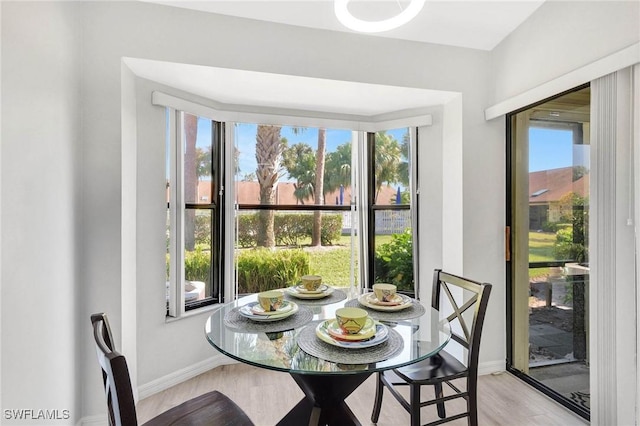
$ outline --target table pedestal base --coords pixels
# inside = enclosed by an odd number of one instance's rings
[[[279,422],[277,426],[324,425],[337,425],[341,426],[354,425],[360,425],[356,417],[344,401],[352,392],[372,374],[366,372],[356,374],[327,376],[307,374],[298,374],[290,373],[306,396]]]

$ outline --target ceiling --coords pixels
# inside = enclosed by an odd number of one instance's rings
[[[312,112],[322,116],[329,114],[346,114],[374,121],[401,111],[416,111],[426,107],[444,104],[458,95],[453,92],[398,87],[235,70],[134,58],[127,58],[126,63],[136,75],[177,89],[213,100],[234,110],[265,108]],[[487,50],[492,49],[541,5],[544,0],[530,1],[523,0],[481,1],[428,1],[424,8],[414,20],[401,28],[372,36],[393,38]],[[339,24],[333,12],[333,2],[329,0],[296,0],[282,1],[260,0],[206,1],[168,1],[142,0],[208,12],[292,25],[339,31],[352,32]],[[381,20],[398,13],[398,7],[407,5],[408,0],[354,0],[349,6],[351,12],[360,19]]]
[[[455,97],[458,93],[452,92],[323,79],[185,64],[173,63],[136,58],[125,58],[125,62],[134,73],[140,77],[144,78],[213,100],[223,109],[232,110],[247,110],[246,106],[250,106],[249,110],[261,110],[261,108],[275,108],[283,110],[297,110],[319,112],[323,117],[328,114],[351,115],[354,120],[387,116],[397,111],[406,111],[410,114],[423,108],[446,103]]]
[[[524,21],[542,4],[545,0],[502,0],[494,1],[472,0],[451,0],[437,1],[427,0],[423,9],[417,17],[403,27],[383,33],[371,34],[376,37],[385,37],[486,50],[491,50]],[[352,32],[338,22],[333,12],[333,0],[232,0],[197,1],[179,0],[169,1],[143,0],[157,3],[220,14],[305,27],[347,32]],[[395,15],[408,4],[408,0],[353,0],[348,7],[354,16],[364,20],[383,20]]]

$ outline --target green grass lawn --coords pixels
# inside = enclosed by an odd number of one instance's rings
[[[529,262],[538,262],[551,261],[555,260],[553,253],[553,249],[556,238],[556,233],[536,232],[529,232]],[[532,278],[548,275],[549,271],[549,268],[537,268],[529,270],[529,277]]]
[[[303,241],[302,247],[310,254],[310,272],[323,276],[323,281],[339,287],[348,287],[350,283],[351,253],[351,235],[342,235],[339,240],[335,241],[333,245],[316,250],[308,246],[310,241]],[[375,243],[376,247],[391,241],[392,235],[381,235],[376,237]],[[355,262],[356,282],[358,281],[358,259],[356,254]]]
[[[319,275],[323,276],[323,282],[340,287],[348,287],[350,283],[351,255],[351,249],[345,248],[322,249],[314,251],[309,251],[310,257],[310,272]],[[357,283],[358,261],[357,256],[355,260],[356,280]]]
[[[536,262],[551,261],[555,260],[553,252],[553,247],[556,240],[556,233],[533,232],[529,232],[529,262]]]

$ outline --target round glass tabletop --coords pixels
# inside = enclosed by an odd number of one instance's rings
[[[205,329],[206,337],[210,344],[225,355],[244,363],[264,368],[298,374],[338,375],[380,371],[405,366],[432,356],[440,351],[449,341],[451,334],[448,321],[440,318],[440,312],[426,305],[423,314],[415,318],[395,320],[387,315],[380,328],[390,336],[383,344],[353,348],[348,345],[346,349],[340,345],[332,345],[330,340],[320,338],[316,332],[318,324],[328,324],[327,320],[335,319],[335,310],[344,306],[349,299],[326,305],[300,305],[300,310],[280,324],[291,324],[291,329],[269,332],[259,331],[263,323],[255,323],[246,317],[247,308],[239,309],[254,302],[258,299],[255,293],[223,305],[211,314],[206,323]],[[240,312],[245,312],[245,318],[237,319]],[[271,328],[277,330],[279,325],[274,321]],[[236,321],[229,326],[233,317]],[[303,320],[295,322],[296,318]]]

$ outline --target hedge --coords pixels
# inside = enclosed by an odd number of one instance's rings
[[[277,213],[274,218],[274,228],[276,245],[281,246],[291,246],[298,247],[305,241],[311,238],[313,227],[313,214],[303,213],[288,214],[286,213]],[[237,242],[240,247],[244,248],[257,247],[257,233],[258,225],[257,213],[246,213],[238,215],[238,223]],[[322,218],[321,241],[323,245],[331,245],[340,238],[342,230],[342,214],[331,214],[323,213]]]
[[[274,250],[261,248],[261,249],[239,251],[237,258],[238,288],[239,294],[254,293],[276,288],[286,287],[298,282],[301,276],[309,273],[309,254],[297,249],[289,250]]]

